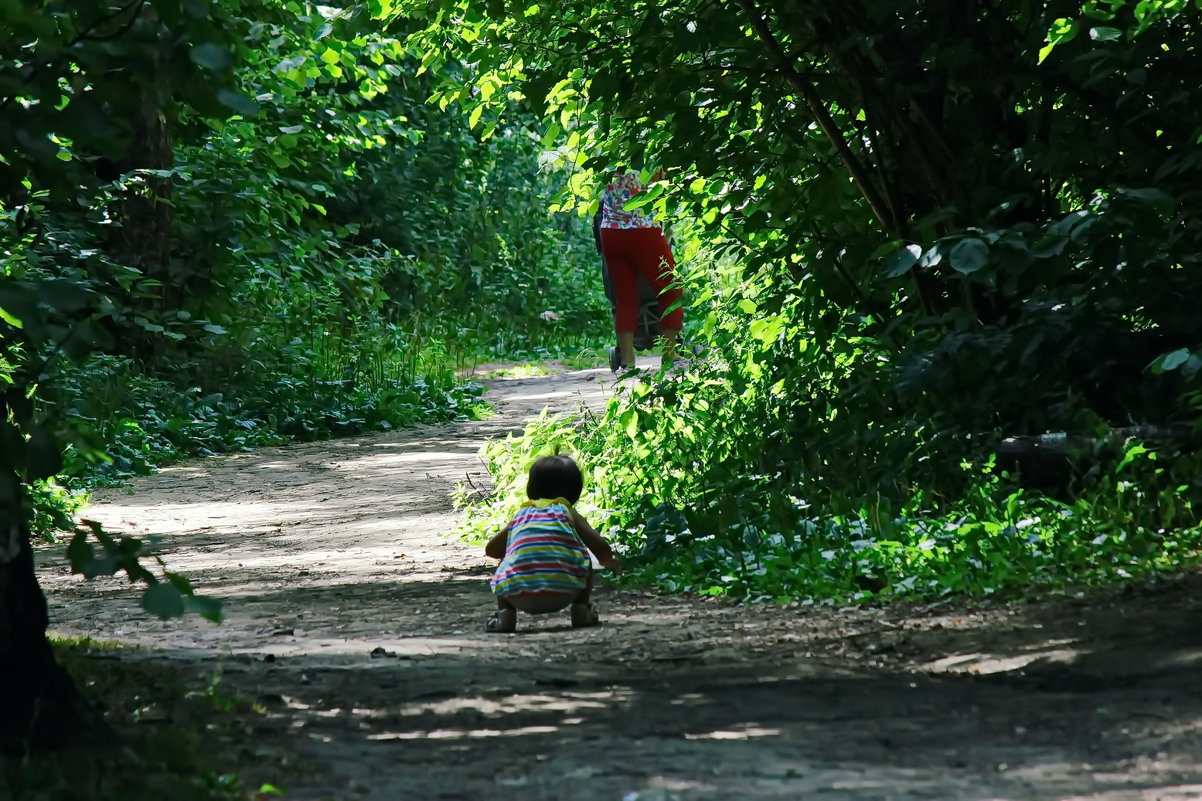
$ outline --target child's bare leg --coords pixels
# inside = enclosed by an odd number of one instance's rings
[[[590,568],[584,589],[580,593],[572,604],[570,610],[572,627],[582,627],[595,626],[600,622],[596,607],[591,601],[591,593],[593,586],[594,571]]]
[[[497,610],[486,623],[486,631],[492,633],[511,633],[516,630],[517,610],[508,600],[501,596],[497,596]]]

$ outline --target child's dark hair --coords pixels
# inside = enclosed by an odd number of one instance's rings
[[[571,457],[564,455],[555,455],[540,457],[531,465],[526,491],[530,500],[564,498],[574,505],[578,501],[583,489],[583,478],[579,467]]]

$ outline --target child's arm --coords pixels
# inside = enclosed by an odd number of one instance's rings
[[[610,546],[579,513],[572,509],[571,513],[574,527],[583,542],[596,557],[601,566],[610,569],[616,569],[620,567],[621,561],[613,552]]]
[[[503,559],[505,555],[510,529],[508,523],[503,529],[491,538],[485,547],[485,555],[492,558],[499,559]]]

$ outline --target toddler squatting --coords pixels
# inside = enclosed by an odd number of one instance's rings
[[[583,490],[583,475],[574,460],[564,455],[540,457],[531,467],[527,485],[528,500],[510,522],[485,546],[485,555],[502,560],[490,583],[497,600],[497,611],[487,620],[486,631],[497,633],[515,632],[518,610],[533,614],[552,613],[570,607],[572,627],[594,626],[599,622],[597,608],[590,600],[593,578],[591,551],[602,567],[615,569],[621,564],[609,545],[574,508]]]

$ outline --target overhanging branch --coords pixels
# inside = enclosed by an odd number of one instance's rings
[[[749,20],[750,25],[762,42],[769,55],[792,88],[796,91],[835,150],[884,230],[894,236],[899,232],[897,222],[888,204],[876,187],[864,166],[850,149],[837,124],[811,84],[800,74],[752,0],[737,0]]]

